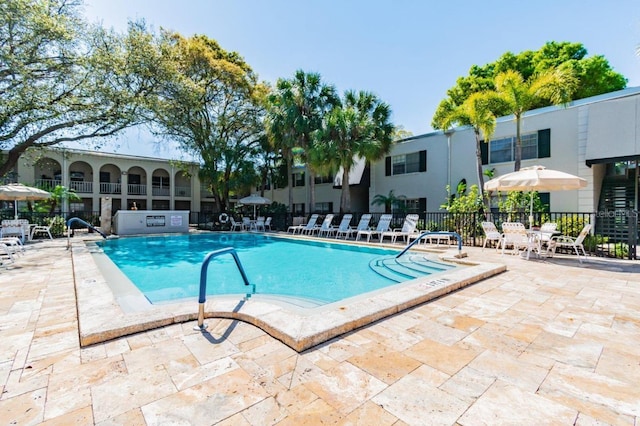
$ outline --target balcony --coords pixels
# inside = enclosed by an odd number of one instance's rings
[[[152,190],[152,195],[155,196],[170,196],[170,188],[166,187],[153,187]]]
[[[51,191],[52,190],[58,185],[62,185],[61,180],[53,179],[36,179],[34,183],[36,187]]]
[[[69,185],[69,188],[77,193],[93,193],[93,182],[87,181],[71,181]]]
[[[121,185],[120,183],[113,183],[101,182],[100,185],[100,193],[103,194],[121,194],[122,190]]]
[[[129,196],[130,195],[145,195],[147,194],[146,185],[136,184],[128,184],[127,187]]]
[[[181,197],[190,197],[191,195],[191,188],[187,186],[187,187],[180,186],[176,186],[175,189],[175,195]]]

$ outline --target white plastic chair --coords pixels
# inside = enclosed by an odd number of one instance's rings
[[[417,223],[419,219],[419,214],[408,214],[405,218],[402,228],[382,232],[380,236],[380,242],[382,242],[385,237],[389,237],[391,239],[391,243],[395,243],[398,237],[402,237],[406,243],[410,235],[415,233]]]
[[[236,222],[232,216],[229,216],[229,218],[231,225],[231,231],[236,231],[234,230],[241,231],[242,231],[243,227],[243,224],[240,222]]]
[[[367,235],[367,242],[369,242],[371,237],[375,235],[379,235],[381,240],[381,234],[389,230],[390,223],[392,219],[392,214],[383,214],[380,218],[378,222],[377,226],[375,230],[359,230],[356,235],[356,241],[360,240],[360,236]]]
[[[264,223],[264,228],[266,233],[266,230],[272,231],[271,224],[272,221],[272,217],[267,217]]]
[[[50,226],[44,225],[37,225],[32,228],[30,237],[29,238],[30,240],[34,238],[37,234],[42,234],[49,237],[49,239],[53,239],[53,238],[50,231]]]
[[[286,232],[292,232],[293,234],[305,232],[314,229],[316,225],[317,220],[319,216],[318,214],[312,214],[307,223],[308,224],[300,225],[293,225],[288,227],[288,231]]]
[[[506,222],[502,224],[503,237],[502,240],[502,255],[504,253],[506,246],[513,246],[513,254],[519,254],[520,250],[526,250],[527,254],[525,258],[529,259],[531,251],[537,251],[539,254],[539,245],[534,236],[529,234],[523,224],[518,222]]]
[[[368,230],[369,225],[372,215],[370,214],[363,214],[360,219],[358,224],[356,228],[347,227],[347,229],[343,230],[338,229],[336,232],[336,239],[343,235],[345,240],[353,234],[357,234],[357,232],[361,231]]]
[[[327,214],[324,219],[320,227],[316,227],[312,229],[305,232],[309,234],[314,234],[316,231],[320,237],[324,234],[329,232],[328,231],[332,228],[332,223],[334,216],[334,214]]]
[[[350,222],[353,216],[352,214],[345,214],[342,218],[340,224],[336,227],[331,227],[325,232],[327,237],[331,236],[334,234],[338,235],[336,234],[339,232],[343,232],[347,231],[350,227]]]
[[[483,251],[487,244],[487,242],[491,241],[495,242],[496,246],[496,252],[500,247],[502,239],[502,235],[497,228],[493,222],[482,222],[482,227],[485,234],[485,239],[482,247]]]
[[[549,245],[548,256],[553,257],[557,248],[559,247],[573,249],[578,257],[579,262],[582,263],[584,257],[586,260],[587,254],[583,245],[584,240],[589,233],[591,228],[591,224],[588,224],[583,227],[578,237],[564,236],[564,235],[552,237]],[[583,256],[581,258],[581,251]]]

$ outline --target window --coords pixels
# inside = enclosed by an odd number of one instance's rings
[[[515,159],[515,154],[516,136],[491,140],[487,150],[487,144],[481,143],[482,165],[514,161]],[[550,129],[545,129],[537,132],[521,135],[522,149],[522,160],[540,158],[545,158],[550,157]]]
[[[329,183],[333,184],[333,180],[334,180],[333,176],[315,176],[314,181],[315,184],[324,184]]]
[[[169,177],[157,176],[153,176],[152,179],[152,186],[155,188],[168,188],[169,186]]]
[[[426,150],[423,151],[386,157],[385,162],[385,175],[387,176],[421,172],[426,171]]]
[[[319,203],[315,203],[315,211],[322,214],[327,213],[332,213],[333,211],[333,203],[331,202],[323,202]]]
[[[297,216],[306,214],[305,213],[305,204],[303,203],[294,203],[293,206],[293,214]]]
[[[293,187],[301,187],[305,186],[305,173],[303,172],[301,173],[294,173],[292,177],[293,177],[292,182],[293,180]]]
[[[398,207],[407,214],[420,214],[426,212],[426,198],[420,198],[416,199],[407,199],[398,201]]]

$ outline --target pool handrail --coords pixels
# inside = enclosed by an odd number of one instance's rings
[[[208,327],[204,323],[204,307],[206,300],[206,296],[207,274],[208,266],[211,260],[216,257],[228,253],[230,253],[233,257],[240,273],[246,286],[251,286],[236,251],[233,247],[228,247],[216,250],[207,254],[204,259],[201,268],[199,293],[199,297],[198,301],[199,305],[197,324],[193,329],[203,331]]]
[[[70,249],[71,225],[72,223],[77,222],[100,234],[103,238],[107,239],[107,235],[102,231],[98,229],[92,225],[81,219],[77,217],[74,217],[69,219],[66,223],[67,229],[68,229],[67,234],[67,249]]]
[[[460,235],[455,232],[441,231],[426,231],[422,233],[401,252],[395,257],[398,258],[405,254],[409,250],[423,238],[429,235],[447,235],[456,237],[458,244],[458,252],[460,256],[462,249],[462,239]]]

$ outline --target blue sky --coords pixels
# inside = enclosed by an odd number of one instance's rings
[[[310,1],[298,0],[255,0],[235,1],[225,0],[85,0],[85,16],[90,20],[123,32],[129,19],[143,19],[156,30],[161,27],[179,32],[184,35],[204,34],[218,41],[223,48],[240,53],[262,79],[274,83],[279,77],[290,78],[297,69],[320,73],[325,81],[335,85],[340,92],[348,89],[372,91],[390,105],[393,111],[393,122],[416,135],[431,131],[431,119],[439,103],[459,76],[467,75],[470,66],[491,63],[507,51],[517,53],[527,50],[537,50],[548,41],[581,42],[591,55],[603,55],[614,69],[629,79],[628,87],[640,86],[640,57],[635,53],[640,44],[640,0],[538,0],[534,1],[472,0],[424,1],[414,0],[377,1],[337,0]],[[132,131],[119,142],[118,152],[153,156],[170,157],[175,151],[155,146],[144,132]]]

